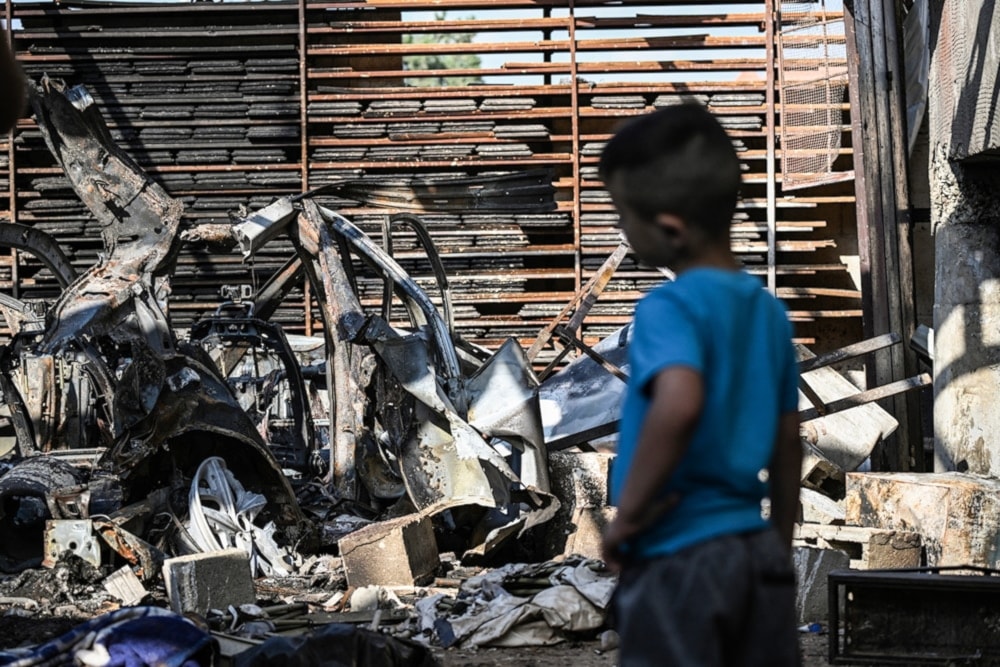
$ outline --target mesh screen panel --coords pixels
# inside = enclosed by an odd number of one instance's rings
[[[852,172],[836,171],[842,147],[841,129],[847,104],[846,98],[848,81],[844,22],[842,18],[828,19],[824,2],[781,2],[782,17],[795,17],[791,21],[783,20],[779,36],[779,72],[781,107],[781,154],[782,186],[784,190],[845,180],[854,177]]]

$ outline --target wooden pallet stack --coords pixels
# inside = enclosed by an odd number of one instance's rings
[[[783,193],[779,164],[782,110],[776,90],[775,57],[766,27],[771,2],[610,3],[594,0],[436,0],[303,1],[299,2],[170,4],[98,2],[8,4],[18,58],[35,81],[45,74],[88,86],[120,144],[186,206],[185,227],[224,222],[241,207],[258,208],[275,197],[354,178],[391,193],[428,179],[545,169],[554,190],[555,208],[535,211],[512,200],[510,210],[421,210],[453,286],[457,327],[463,335],[490,347],[513,335],[526,345],[587,281],[619,243],[615,211],[596,173],[601,148],[621,121],[663,106],[693,100],[707,105],[728,129],[745,167],[745,186],[734,227],[734,249],[788,304],[802,341],[830,348],[860,338],[860,295],[844,258],[858,255],[852,181]],[[32,122],[25,119],[0,155],[0,216],[52,232],[81,269],[97,260],[100,234],[61,176]],[[289,245],[276,244],[248,264],[236,253],[195,246],[184,249],[174,286],[171,315],[181,328],[218,306],[220,285],[240,282],[261,283],[292,253]],[[582,337],[592,342],[628,321],[637,298],[663,277],[627,257],[586,321]],[[58,289],[41,265],[22,253],[0,262],[0,282],[21,298],[50,298]],[[400,206],[398,201],[327,195],[320,199],[374,234]],[[321,326],[306,289],[292,294],[273,318],[295,333],[316,333]],[[420,69],[414,57],[429,54],[479,56],[479,66],[445,72],[450,77],[472,77],[474,82],[441,79],[442,70]],[[402,263],[430,287],[432,273],[414,239],[403,234],[395,245]],[[377,306],[382,292],[373,277],[360,272],[365,305]],[[843,110],[843,170],[851,169],[849,108]]]

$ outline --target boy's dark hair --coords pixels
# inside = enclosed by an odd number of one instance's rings
[[[620,202],[643,218],[651,220],[659,213],[673,214],[716,238],[728,235],[740,187],[740,164],[730,138],[712,114],[699,104],[684,104],[665,108],[633,120],[623,126],[607,144],[601,157],[599,172],[605,183],[620,172],[623,178],[618,196],[625,200]]]

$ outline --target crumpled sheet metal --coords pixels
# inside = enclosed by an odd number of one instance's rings
[[[379,318],[373,318],[363,334],[364,340],[371,344],[388,369],[408,392],[417,399],[416,429],[409,442],[403,444],[401,471],[410,497],[418,509],[432,514],[452,506],[467,504],[493,507],[510,503],[510,485],[517,477],[499,454],[483,440],[482,436],[461,418],[443,393],[435,378],[425,344],[417,334],[402,336]],[[436,415],[442,417],[444,421],[432,419]]]
[[[384,368],[416,400],[412,427],[395,446],[398,451],[399,468],[408,496],[421,513],[432,514],[463,505],[508,509],[512,505],[512,490],[526,488],[516,503],[523,503],[528,512],[516,519],[522,528],[549,519],[559,504],[549,493],[540,422],[527,360],[507,345],[494,363],[486,363],[479,377],[464,378],[448,325],[427,295],[390,255],[344,217],[305,198],[297,224],[293,224],[288,205],[277,202],[238,223],[234,234],[247,254],[276,236],[278,228],[286,228],[307,264],[318,266],[306,271],[307,277],[320,283],[315,288],[329,335],[336,331],[340,340],[328,340],[328,364],[347,370],[336,354],[344,340],[372,348]],[[345,260],[338,257],[345,247],[382,274],[407,307],[414,332],[397,331],[381,318],[362,313],[345,273],[338,268]],[[529,452],[523,469],[530,474],[520,478],[488,440],[493,437],[509,438],[514,445]],[[357,423],[361,408],[350,414],[337,415],[338,427],[358,436],[371,426]],[[352,468],[343,461],[346,443],[335,442],[331,458],[337,471],[347,472]],[[469,405],[478,400],[478,422],[470,424]],[[344,392],[342,403],[354,403],[355,392]],[[492,389],[491,380],[503,385],[503,389]],[[501,401],[501,395],[513,395],[513,401]]]
[[[149,582],[157,578],[160,574],[165,557],[164,553],[152,545],[126,530],[113,521],[96,518],[92,522],[94,528],[107,545],[127,562],[133,569],[134,574],[142,580]]]
[[[539,388],[539,398],[546,442],[550,443],[558,439],[612,423],[618,420],[627,385],[587,355],[581,355],[558,372],[546,378]],[[593,350],[615,365],[628,370],[627,348],[631,325],[626,325],[594,345]]]
[[[510,564],[469,579],[461,587],[459,597],[464,603],[460,615],[449,612],[455,605],[441,603],[447,597],[438,595],[419,601],[416,606],[420,626],[425,635],[435,635],[443,646],[519,647],[549,645],[564,641],[568,634],[599,629],[604,623],[618,577],[600,568],[596,561],[581,560],[562,564]],[[537,587],[539,581],[550,584],[529,595],[522,594],[520,590],[526,580]]]
[[[522,484],[548,491],[549,487],[547,458],[537,389],[538,384],[524,351],[515,340],[509,339],[464,383],[469,397],[468,423],[486,438],[496,437],[509,442],[524,454],[516,471]]]
[[[370,344],[387,368],[428,413],[417,414],[417,431],[403,447],[401,471],[411,500],[424,513],[433,514],[452,507],[471,504],[486,507],[501,507],[510,503],[510,488],[525,485],[530,495],[528,515],[519,519],[525,526],[540,523],[554,515],[559,502],[549,494],[545,466],[537,464],[544,456],[534,430],[515,425],[517,418],[510,414],[499,416],[480,408],[481,422],[487,425],[492,417],[496,434],[517,433],[520,439],[533,447],[535,452],[530,459],[533,476],[530,480],[520,478],[497,451],[484,438],[492,434],[478,431],[467,419],[470,400],[487,392],[483,381],[472,392],[463,376],[447,325],[427,295],[393,258],[380,248],[357,227],[335,212],[319,207],[323,220],[361,255],[384,272],[386,277],[411,304],[410,312],[424,316],[417,333],[402,334],[377,317],[370,317],[355,339]],[[522,360],[518,371],[512,371],[519,361],[510,362],[512,351],[508,345],[492,368],[519,376],[518,397],[522,403],[531,404],[523,395],[527,362]]]
[[[102,456],[97,466],[120,478],[126,493],[126,503],[142,497],[154,489],[170,485],[170,473],[176,466],[192,475],[203,460],[214,455],[223,458],[233,473],[249,487],[265,496],[269,502],[268,510],[279,525],[292,529],[306,522],[286,477],[249,418],[241,408],[214,367],[182,354],[162,359],[162,370],[155,374],[162,378],[162,384],[147,412],[138,411],[134,419]]]
[[[373,317],[362,336],[376,351],[388,369],[406,390],[416,398],[415,429],[409,440],[402,445],[400,470],[410,498],[422,514],[433,515],[455,507],[468,505],[509,510],[509,520],[489,531],[481,542],[467,551],[466,555],[483,555],[508,538],[551,519],[559,508],[559,501],[549,493],[547,475],[537,475],[534,481],[546,484],[544,490],[520,478],[496,449],[487,442],[482,434],[466,421],[448,401],[434,375],[426,348],[418,334],[401,335],[378,318]]]

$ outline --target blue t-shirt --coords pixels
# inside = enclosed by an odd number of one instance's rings
[[[798,374],[787,313],[782,303],[764,290],[758,279],[742,271],[696,268],[682,273],[676,281],[662,285],[644,297],[637,306],[629,344],[630,381],[623,406],[617,457],[612,472],[612,502],[618,504],[649,405],[649,385],[658,373],[671,366],[686,366],[702,374],[705,391],[703,410],[686,453],[663,491],[664,496],[677,493],[680,502],[629,548],[632,555],[640,559],[669,554],[713,537],[762,529],[768,524],[762,513],[762,501],[770,492],[765,471],[771,458],[781,413],[797,411]]]

